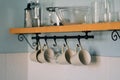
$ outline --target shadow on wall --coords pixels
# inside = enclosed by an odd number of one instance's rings
[[[89,51],[91,55],[91,64],[96,65],[100,62],[100,59],[97,57],[101,55],[97,54],[100,52],[96,51],[98,50],[92,47],[90,47]]]

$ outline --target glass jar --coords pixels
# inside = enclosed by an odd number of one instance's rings
[[[42,25],[43,26],[47,26],[51,25],[50,19],[52,18],[50,18],[51,14],[45,9],[48,7],[53,7],[54,3],[54,0],[42,0],[40,1],[41,5],[41,19],[42,23],[41,21]]]

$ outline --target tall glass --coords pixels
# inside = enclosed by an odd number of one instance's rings
[[[114,21],[114,17],[115,13],[114,8],[115,7],[114,4],[114,0],[104,0],[104,14],[103,12],[104,18],[104,22],[109,22]]]
[[[51,14],[45,9],[48,7],[53,7],[54,3],[54,0],[42,0],[40,1],[41,5],[41,19],[42,23],[41,21],[42,25],[42,26],[46,26],[50,25],[50,18]]]
[[[41,25],[41,11],[40,4],[39,0],[34,0],[34,4],[33,13],[33,26],[36,27],[40,27]]]
[[[108,22],[117,21],[115,19],[116,13],[114,9],[115,9],[115,7],[114,0],[94,0],[92,3],[92,11],[91,9],[92,13],[92,17],[94,17],[92,19],[93,23],[104,22]]]
[[[94,0],[92,3],[92,8],[91,6],[92,10],[91,8],[92,19],[92,23],[96,23],[100,22],[100,11],[101,5],[100,7],[101,3],[101,0]]]
[[[115,0],[115,10],[117,11],[115,11],[117,15],[117,21],[120,21],[120,0]]]

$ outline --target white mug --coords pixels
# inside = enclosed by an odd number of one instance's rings
[[[42,47],[44,48],[40,47],[40,50],[38,50],[32,51],[34,52],[30,54],[30,59],[33,61],[42,63],[46,62],[45,58],[44,57],[44,50],[45,46]]]
[[[36,58],[37,52],[39,51],[33,51],[30,55],[30,59],[31,61],[38,62]]]
[[[76,65],[83,65],[84,64],[85,65],[90,64],[91,60],[91,57],[89,52],[81,47],[81,50],[78,50],[78,47],[80,49],[78,46],[76,50],[76,55],[75,55],[70,59],[71,63],[71,64]]]
[[[45,45],[41,50],[37,57],[39,62],[44,63],[48,61],[45,60],[44,51]]]
[[[45,60],[49,63],[55,63],[55,54],[53,50],[53,49],[47,47],[47,48],[44,52],[44,56]]]
[[[71,60],[71,64],[76,65],[82,65],[82,64],[80,60],[79,53],[80,49],[78,45],[76,49],[76,54],[75,55],[71,57],[70,62]]]
[[[83,49],[81,49],[79,53],[79,57],[81,62],[85,65],[86,65],[90,64],[91,60],[91,55],[90,54],[87,50]]]
[[[75,52],[71,49],[69,47],[66,51],[65,49],[67,47],[63,47],[62,50],[62,54],[57,58],[57,62],[61,64],[71,64],[70,59],[74,54],[75,56]]]
[[[71,60],[71,64],[76,65],[83,65],[80,60],[79,55],[79,53],[76,53],[72,58],[71,56],[70,62]]]

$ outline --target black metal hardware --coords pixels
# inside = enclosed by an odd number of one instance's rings
[[[36,49],[37,44],[35,43],[39,41],[33,42],[32,41],[32,45],[24,34],[19,34],[18,36],[18,40],[22,42],[23,41],[25,40],[29,45],[32,49]],[[38,40],[37,38],[36,40]]]
[[[48,39],[46,35],[44,38],[44,39],[47,46],[48,46],[48,44],[47,39]],[[40,39],[39,36],[38,38]]]
[[[38,35],[34,37],[32,37],[32,39],[36,39],[38,42],[40,39],[44,39],[46,43],[46,45],[48,45],[47,40],[48,39],[53,39],[55,43],[55,44],[52,45],[56,46],[57,44],[56,39],[64,39],[67,46],[68,44],[67,43],[67,39],[76,39],[80,40],[81,39],[85,39],[94,38],[94,36],[92,35],[88,35],[88,32],[85,32],[85,35],[69,36],[66,35],[62,36],[54,36],[56,35],[52,36],[38,36]]]
[[[67,41],[67,36],[66,35],[64,36],[65,44],[68,48],[69,47]]]
[[[117,41],[119,37],[120,40],[120,33],[119,35],[118,31],[115,30],[111,33],[111,37],[113,41]]]
[[[94,36],[92,35],[86,35],[80,36],[82,35],[74,36],[68,36],[64,35],[66,36],[36,36],[31,38],[34,39],[46,39],[44,40],[49,39],[73,39],[77,38],[84,39],[94,38]]]
[[[53,44],[53,46],[57,46],[56,37],[57,36],[54,36],[54,40],[55,44]]]
[[[40,39],[44,39],[46,43],[47,47],[48,46],[47,39],[53,39],[55,43],[55,44],[52,45],[54,46],[58,45],[57,44],[56,40],[59,39],[64,39],[66,44],[64,45],[69,45],[67,43],[67,39],[76,39],[80,40],[81,39],[85,39],[94,38],[94,36],[92,35],[88,35],[88,32],[85,32],[85,35],[69,36],[66,35],[62,36],[55,36],[57,35],[51,36],[41,36],[38,34],[37,34],[33,37],[31,38],[37,41],[30,43],[26,36],[23,34],[19,34],[18,37],[19,42],[20,41],[24,41],[25,40],[29,45],[32,49],[39,50],[40,40]]]
[[[81,46],[81,48],[82,48],[80,40],[80,35],[77,36],[79,36],[78,40],[79,44],[77,44],[77,46]],[[87,34],[87,36],[88,36],[88,35]],[[88,39],[88,38],[87,37],[87,39]]]
[[[36,50],[40,50],[39,49],[40,42],[38,38],[39,37],[37,33],[36,35]]]

